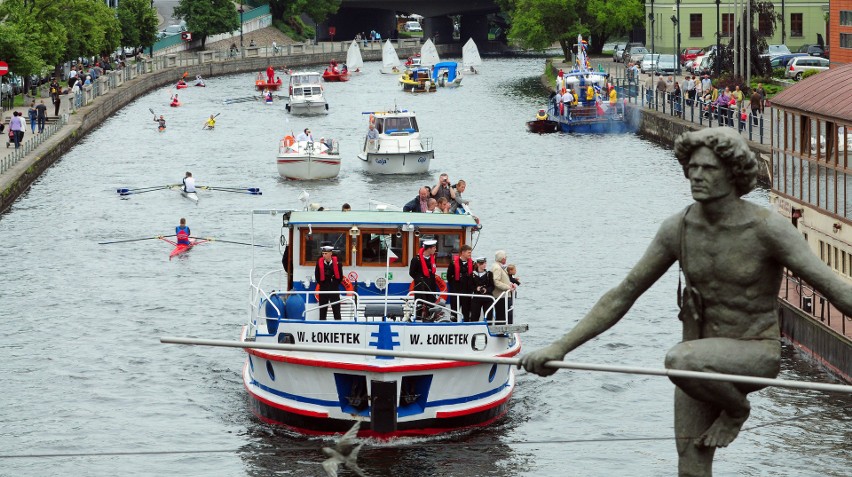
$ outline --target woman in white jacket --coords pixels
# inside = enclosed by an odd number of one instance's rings
[[[510,302],[506,299],[517,286],[511,282],[506,270],[507,264],[507,256],[506,252],[502,250],[498,250],[495,254],[495,262],[491,269],[494,285],[493,297],[497,299],[495,304],[496,324],[512,324],[511,314],[508,315],[510,319],[507,322],[507,307]],[[508,292],[504,296],[503,292]]]

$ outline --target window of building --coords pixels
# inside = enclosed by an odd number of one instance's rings
[[[803,13],[791,13],[790,27],[791,37],[803,37]]]
[[[359,237],[358,256],[358,264],[365,266],[379,266],[383,267],[387,265],[389,257],[388,250],[388,240],[390,240],[390,248],[396,259],[391,256],[392,263],[390,263],[390,267],[407,267],[409,262],[408,251],[405,245],[407,242],[407,233],[402,233],[397,238],[397,228],[391,229],[361,229],[361,233]]]
[[[758,21],[759,25],[758,27],[760,35],[769,36],[772,28],[772,13],[760,13]]]
[[[313,228],[313,234],[309,235],[306,229],[301,229],[301,245],[302,255],[300,258],[300,264],[303,265],[315,264],[321,255],[320,247],[327,245],[334,246],[334,254],[343,265],[349,265],[349,229],[319,229]]]
[[[722,23],[722,36],[727,37],[731,37],[734,30],[734,14],[730,13],[723,13],[721,21]]]
[[[840,33],[840,47],[843,48],[848,48],[852,49],[852,34],[846,33]]]
[[[841,10],[840,13],[840,26],[852,26],[852,11],[845,10]]]
[[[820,240],[819,243],[819,247],[820,257],[821,261],[825,262],[825,242],[824,242]]]
[[[845,251],[841,251],[841,260],[842,258],[841,265],[841,273],[845,275],[847,274],[847,262],[846,253]]]
[[[690,16],[690,38],[700,38],[703,36],[702,31],[702,14],[698,13],[691,13]]]

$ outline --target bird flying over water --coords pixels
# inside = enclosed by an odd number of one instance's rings
[[[334,448],[323,447],[323,453],[330,457],[321,464],[328,477],[338,477],[338,466],[341,464],[348,468],[360,477],[367,477],[365,473],[357,466],[357,458],[358,452],[363,444],[355,442],[356,436],[360,425],[360,421],[356,421],[352,428],[348,431],[339,439]]]

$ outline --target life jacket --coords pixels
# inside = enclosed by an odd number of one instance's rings
[[[430,266],[428,267],[425,259],[423,255],[424,249],[421,247],[418,253],[420,259],[421,267],[424,277],[428,278],[436,272],[435,255],[437,254],[433,254],[430,258]]]
[[[453,255],[453,259],[455,270],[455,281],[460,281],[460,259],[459,255]],[[468,272],[468,276],[471,276],[473,273],[473,260],[468,260],[467,263]]]
[[[177,243],[179,244],[190,245],[189,235],[191,234],[189,227],[185,226],[176,226]]]
[[[338,265],[338,261],[337,257],[332,255],[332,266],[334,273],[334,277],[339,280],[341,279],[340,272]],[[320,277],[320,282],[325,282],[325,264],[322,257],[318,259],[318,265]]]

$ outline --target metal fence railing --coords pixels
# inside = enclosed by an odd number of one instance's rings
[[[55,123],[45,125],[43,133],[32,135],[21,143],[19,148],[4,150],[5,154],[0,159],[0,174],[4,173],[16,164],[24,157],[48,139],[67,123],[67,115],[62,115]],[[4,141],[8,141],[8,135],[4,131]]]

